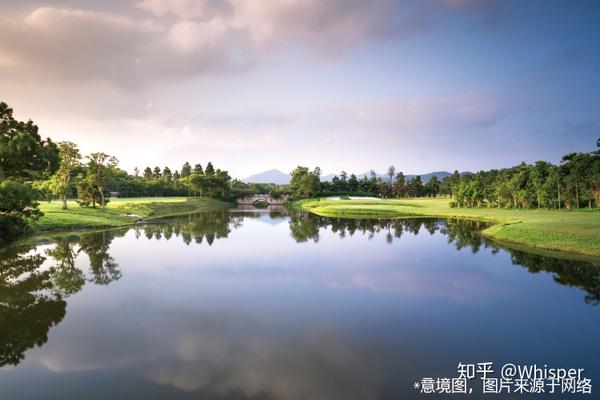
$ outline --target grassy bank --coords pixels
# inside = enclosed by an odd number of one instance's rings
[[[507,210],[476,208],[450,208],[448,199],[437,198],[435,199],[398,199],[366,200],[336,200],[312,199],[295,202],[293,207],[309,211],[321,216],[336,217],[380,218],[397,218],[413,216],[464,218],[488,221],[495,224],[482,232],[487,236],[499,241],[546,250],[560,251],[600,258],[600,213],[597,209],[592,211],[586,210],[571,211],[565,210]]]
[[[187,213],[203,209],[228,208],[231,204],[212,199],[177,197],[168,197],[162,198],[151,197],[147,198],[112,199],[106,208],[82,208],[73,201],[69,202],[68,209],[62,210],[62,202],[56,201],[49,203],[40,203],[40,209],[45,215],[36,223],[34,227],[35,231],[68,230],[107,227],[114,227],[128,225],[140,220]]]

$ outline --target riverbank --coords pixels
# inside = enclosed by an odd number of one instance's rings
[[[33,226],[35,232],[56,231],[64,231],[95,228],[104,228],[124,226],[143,220],[188,213],[209,209],[227,209],[232,204],[213,199],[189,197],[148,197],[146,198],[134,198],[112,199],[106,208],[98,208],[81,207],[74,201],[69,201],[67,210],[62,209],[62,203],[58,201],[40,203],[40,210],[45,214]]]
[[[367,200],[338,200],[312,199],[297,201],[292,204],[293,208],[305,210],[321,216],[355,218],[398,218],[416,216],[475,219],[494,223],[490,227],[483,231],[484,235],[498,241],[545,250],[565,252],[600,258],[600,210],[509,210],[478,208],[449,208],[449,199],[435,198],[433,199],[389,199]]]

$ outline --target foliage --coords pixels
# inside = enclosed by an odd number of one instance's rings
[[[29,220],[38,218],[41,214],[37,208],[38,204],[35,200],[41,196],[31,185],[32,180],[46,178],[58,168],[58,151],[56,146],[50,139],[42,140],[38,132],[38,128],[32,121],[24,122],[18,121],[13,118],[13,112],[6,103],[0,102],[0,242],[13,239],[28,229]]]
[[[37,207],[39,203],[35,202],[38,196],[38,192],[29,185],[19,181],[10,179],[0,181],[0,240],[13,238],[26,231],[28,227],[28,221],[31,219],[38,219],[42,214]]]
[[[81,155],[78,146],[71,142],[59,142],[58,147],[60,160],[58,169],[50,180],[50,190],[56,195],[60,197],[63,203],[63,208],[67,209],[67,199],[73,186],[71,180],[74,170],[80,165]]]
[[[298,198],[306,198],[313,197],[319,194],[321,190],[320,185],[320,170],[317,166],[311,173],[307,167],[298,166],[293,172],[292,170],[290,185],[293,195]]]
[[[587,207],[587,208],[600,207],[600,155],[598,151],[587,153],[572,153],[564,156],[560,164],[556,165],[543,161],[539,161],[532,165],[523,163],[515,167],[497,170],[481,171],[475,174],[465,175],[451,185],[455,206],[464,207],[513,208],[521,209],[526,208],[546,208],[567,209]]]
[[[24,354],[28,349],[44,344],[48,339],[48,333],[51,327],[61,322],[66,314],[66,303],[65,298],[80,291],[87,281],[105,285],[120,278],[121,274],[118,265],[108,252],[109,246],[115,235],[114,230],[85,234],[80,237],[64,237],[59,239],[55,245],[44,253],[38,254],[32,253],[33,248],[22,246],[9,248],[0,253],[0,329],[0,367],[7,365],[18,365],[24,358]],[[76,266],[75,259],[79,253],[88,254],[90,267],[88,273]],[[48,267],[44,267],[45,260],[54,262]],[[74,248],[78,243],[79,249]]]
[[[58,167],[58,152],[57,147],[50,139],[42,140],[38,132],[38,128],[32,121],[24,122],[18,121],[13,118],[13,111],[5,102],[0,102],[0,178],[14,178],[33,179],[42,177],[44,173],[49,174],[55,171]]]

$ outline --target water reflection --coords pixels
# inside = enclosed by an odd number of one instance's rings
[[[38,246],[20,246],[7,248],[0,255],[0,365],[17,365],[24,357],[24,352],[35,346],[41,346],[47,341],[49,329],[63,320],[66,312],[66,298],[80,291],[87,281],[102,285],[106,285],[121,277],[119,266],[108,253],[108,249],[115,236],[114,230],[75,236],[69,236],[58,239],[52,247],[43,251],[36,251]],[[76,265],[75,258],[82,253],[89,257],[89,270],[87,274]]]
[[[457,250],[468,248],[475,254],[482,248],[490,248],[492,253],[497,253],[503,249],[510,254],[513,265],[524,267],[531,273],[547,272],[552,273],[554,281],[560,284],[580,288],[586,292],[585,302],[594,305],[600,304],[600,262],[589,262],[550,257],[502,247],[495,242],[486,239],[480,233],[489,223],[467,220],[407,219],[353,219],[320,217],[309,213],[299,213],[291,216],[289,224],[292,238],[299,243],[308,241],[319,242],[320,235],[326,228],[338,235],[341,239],[358,234],[366,237],[370,240],[379,235],[384,235],[387,243],[392,244],[395,239],[399,239],[405,234],[417,235],[424,230],[432,235],[438,231],[446,236],[448,243],[453,245]]]
[[[0,262],[0,365],[17,365],[24,357],[24,352],[34,346],[42,346],[47,340],[47,335],[50,327],[60,322],[65,315],[66,304],[59,292],[55,290],[52,271],[48,270],[42,271],[40,268],[45,259],[42,255],[28,253],[28,249],[14,248],[3,252]]]
[[[80,323],[62,330],[51,346],[33,358],[51,371],[61,372],[124,368],[147,382],[191,393],[206,392],[213,398],[378,398],[385,385],[398,389],[391,382],[410,368],[405,365],[420,341],[439,341],[439,327],[410,314],[413,307],[428,317],[444,307],[457,296],[434,296],[456,290],[481,296],[499,286],[496,301],[510,302],[515,294],[506,292],[507,283],[491,279],[470,253],[489,259],[491,254],[505,254],[499,266],[516,273],[510,262],[532,273],[549,272],[556,283],[584,290],[586,304],[600,304],[600,264],[541,256],[502,248],[478,234],[485,225],[479,222],[429,219],[383,220],[325,218],[303,213],[287,215],[280,211],[260,212],[244,210],[236,212],[216,211],[199,213],[129,228],[66,236],[49,243],[7,248],[0,252],[0,366],[21,364],[28,350],[46,344],[50,331],[64,328],[67,302]],[[472,321],[461,314],[465,305],[458,299],[456,307],[437,316],[449,332],[455,327],[442,318],[458,318],[469,330],[481,325],[479,316]],[[77,293],[93,292],[92,288],[108,285],[107,292],[98,293],[78,312],[72,308]],[[520,273],[517,301],[532,307],[528,283],[524,283]],[[514,313],[504,302],[504,308],[482,307],[483,314]],[[120,299],[101,313],[90,311],[114,298]],[[372,289],[368,295],[338,289]],[[544,301],[539,288],[533,294],[543,307]],[[259,253],[247,250],[260,241]],[[538,317],[550,322],[550,314]],[[347,322],[356,315],[360,322]],[[415,254],[421,255],[428,260],[415,259]],[[122,278],[119,285],[109,285]]]
[[[182,239],[185,244],[189,245],[193,242],[197,244],[201,244],[205,241],[210,247],[216,239],[220,239],[227,238],[232,229],[237,229],[241,226],[244,217],[224,210],[210,211],[192,214],[177,218],[171,218],[163,220],[159,220],[152,224],[141,225],[134,228],[137,238],[144,237],[148,239],[162,239],[169,240],[173,237]]]
[[[482,245],[488,245],[479,232],[489,224],[481,222],[466,220],[409,219],[354,219],[321,217],[308,213],[298,213],[291,216],[289,223],[291,236],[296,242],[319,241],[320,233],[323,229],[328,229],[342,238],[359,234],[368,238],[369,240],[380,234],[384,235],[387,243],[392,244],[395,239],[399,239],[405,234],[418,235],[423,229],[432,235],[437,232],[442,233],[448,237],[448,243],[453,243],[458,250],[464,247],[470,247],[475,254]]]

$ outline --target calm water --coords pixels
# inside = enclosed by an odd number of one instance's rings
[[[154,399],[378,399],[421,398],[412,384],[424,377],[455,377],[458,362],[534,363],[587,369],[585,374],[600,386],[600,264],[554,259],[498,248],[481,240],[476,223],[423,219],[400,221],[358,221],[244,211],[202,213],[138,227],[71,236],[33,246],[18,246],[0,251],[0,399]],[[462,398],[479,398],[475,393]]]

